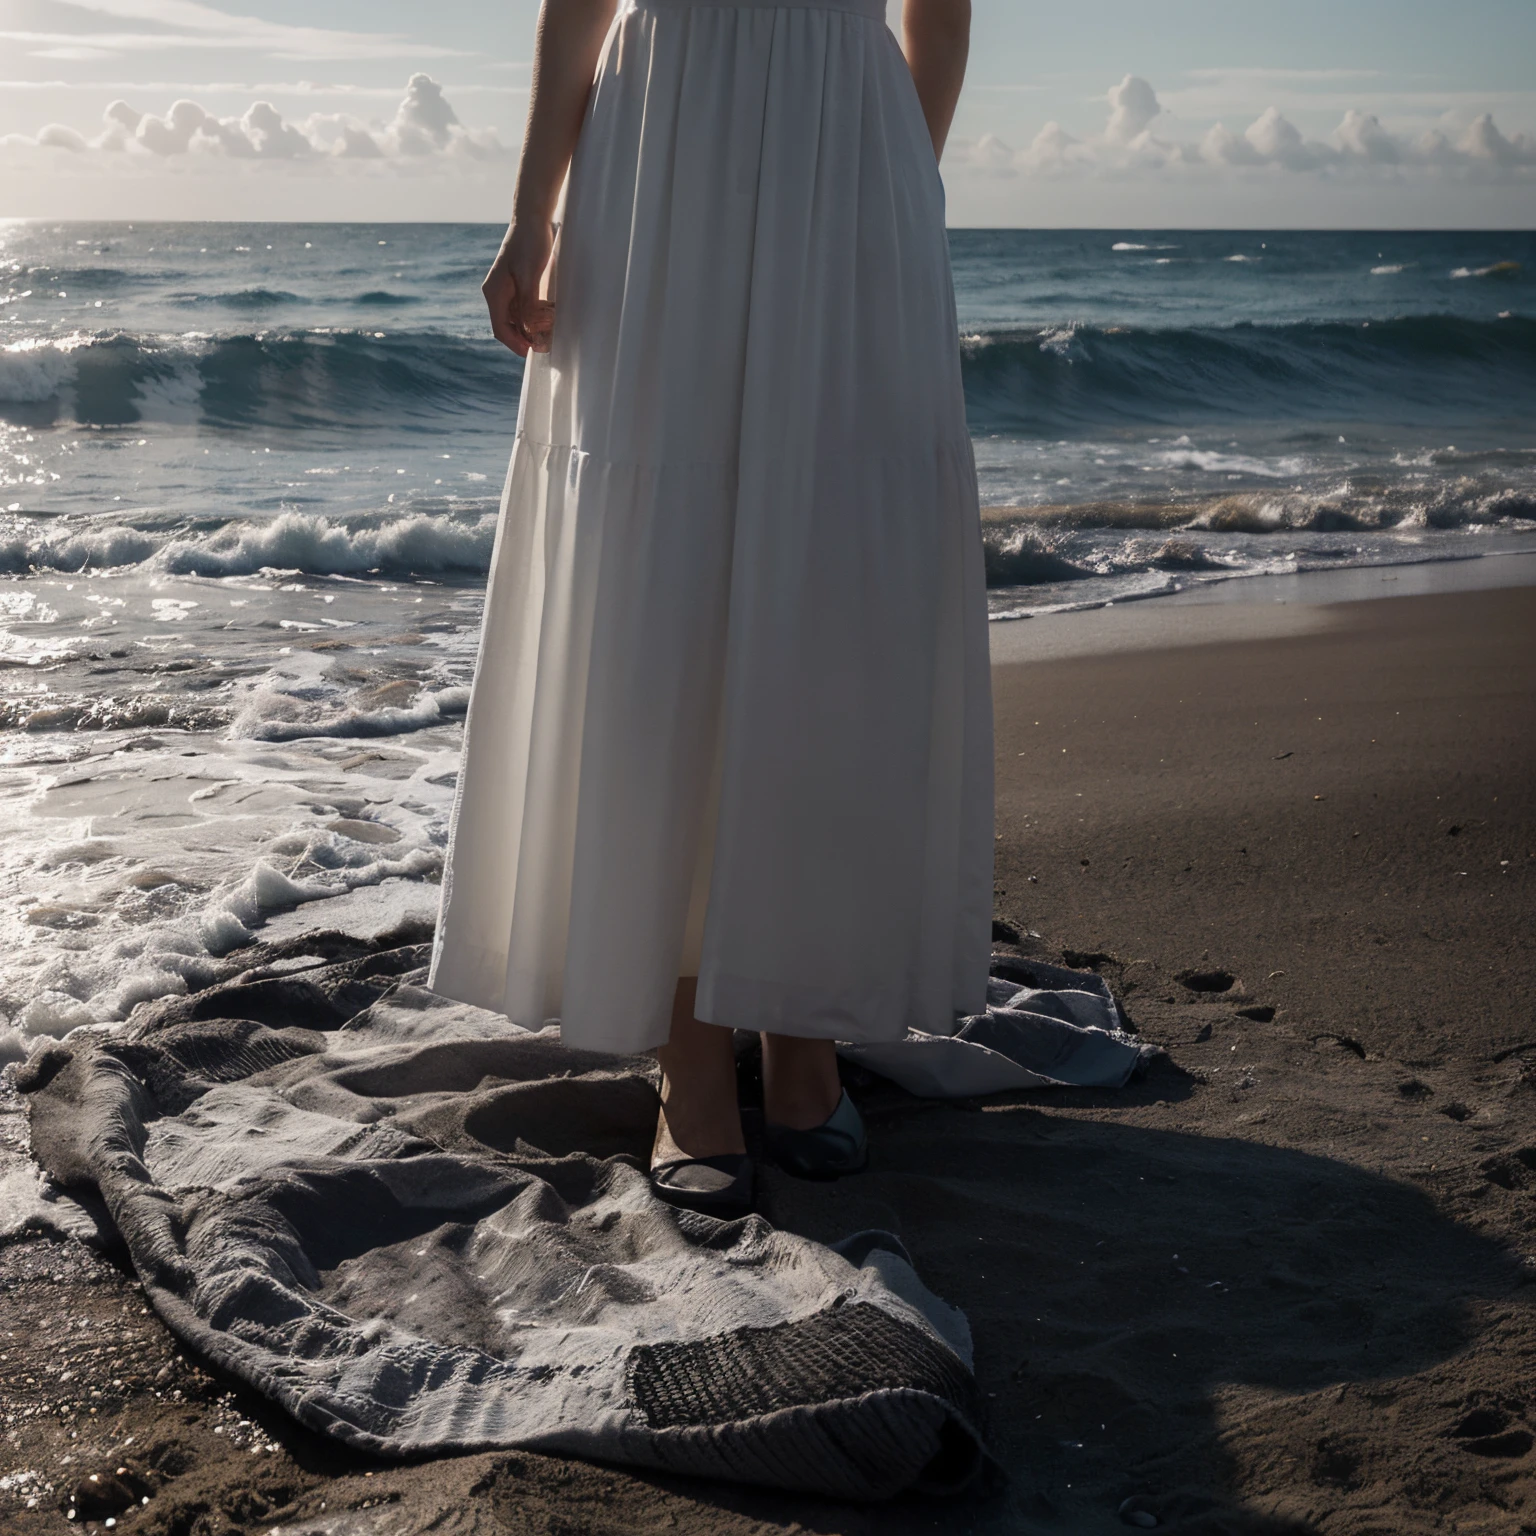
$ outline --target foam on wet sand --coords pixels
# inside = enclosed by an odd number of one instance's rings
[[[1099,970],[1145,1038],[1169,1052],[1127,1091],[1003,1095],[961,1106],[920,1103],[874,1081],[860,1089],[874,1157],[867,1175],[826,1188],[768,1175],[776,1220],[816,1239],[877,1225],[900,1233],[926,1281],[970,1316],[994,1449],[1010,1479],[954,1513],[977,1532],[1111,1529],[1140,1512],[1172,1531],[1428,1530],[1444,1520],[1495,1531],[1536,1489],[1524,1364],[1536,1339],[1528,1203],[1536,1178],[1536,1048],[1530,1036],[1532,886],[1536,865],[1536,588],[1509,583],[1484,588],[1335,603],[1322,576],[1286,594],[1231,583],[1235,601],[1143,603],[993,626],[999,775],[998,912],[1025,952]],[[405,1469],[354,1464],[173,1357],[119,1272],[50,1242],[0,1247],[0,1282],[22,1321],[5,1377],[9,1464],[37,1472],[0,1511],[26,1521],[24,1489],[126,1466],[154,1483],[145,1530],[220,1507],[298,1530],[382,1499],[402,1532],[448,1518],[734,1534],[799,1525],[858,1536],[932,1530],[933,1506],[901,1503],[870,1510],[697,1483],[668,1483],[531,1455],[466,1457]],[[8,950],[68,941],[59,963],[84,967],[131,903],[166,900],[132,878],[176,874],[174,912],[139,925],[147,933],[219,909],[266,937],[326,924],[382,932],[399,897],[429,911],[430,873],[348,885],[372,861],[425,849],[447,802],[456,722],[380,741],[240,742],[181,759],[207,736],[111,753],[76,785],[63,764],[34,811],[35,853],[52,805],[57,863],[27,866],[60,922],[15,929]],[[123,1315],[151,1330],[114,1364],[104,1345],[66,1388],[50,1372],[61,1317],[104,1340]],[[229,902],[264,858],[280,882],[334,881],[342,895],[239,917]],[[1496,565],[1481,560],[1447,578],[1400,567],[1397,581],[1481,581]],[[357,841],[330,826],[351,819],[400,832],[396,842]],[[259,1454],[228,1455],[228,1434],[255,1421]],[[190,768],[218,793],[194,802],[178,779]],[[20,1143],[15,1098],[4,1099],[0,1133]]]

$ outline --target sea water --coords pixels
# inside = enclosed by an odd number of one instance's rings
[[[489,338],[477,285],[500,236],[488,226],[9,224],[0,228],[0,1059],[82,1024],[121,1021],[138,1001],[197,985],[214,957],[273,927],[429,920],[441,863],[499,492],[515,421],[522,365]],[[983,495],[989,602],[999,622],[1291,570],[1456,559],[1536,544],[1536,235],[954,231],[951,237],[967,401]]]

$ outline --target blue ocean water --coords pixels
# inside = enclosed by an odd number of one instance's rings
[[[1536,532],[1536,234],[955,230],[951,238],[968,407],[982,483],[994,617],[1097,604],[1213,579],[1328,564],[1455,558]],[[212,580],[281,569],[319,578],[475,581],[485,574],[522,367],[487,336],[478,285],[499,230],[436,224],[10,224],[0,235],[0,569],[21,582],[42,571],[129,571]]]
[[[123,1018],[136,1001],[183,989],[275,912],[321,900],[356,924],[432,910],[500,491],[515,422],[521,365],[487,336],[478,284],[500,236],[491,226],[0,224],[0,886],[0,1062],[34,1035]],[[1456,559],[1536,542],[1536,235],[957,231],[951,236],[967,401],[981,479],[991,607],[999,621],[1310,567]]]
[[[997,614],[1148,592],[1180,580],[1327,562],[1448,557],[1472,551],[1481,536],[1527,529],[1536,510],[1536,237],[1529,234],[954,231],[951,238],[969,410],[989,516],[989,569]],[[0,570],[155,564],[169,572],[225,574],[278,565],[315,574],[472,575],[485,570],[494,502],[515,415],[521,365],[486,336],[477,284],[498,236],[489,226],[10,225],[0,236]]]
[[[1460,557],[1536,531],[1536,237],[1530,234],[955,231],[951,237],[967,396],[985,504],[989,583],[996,618],[1154,594],[1196,581],[1320,565]],[[485,225],[15,225],[0,233],[0,569],[19,581],[48,570],[217,579],[280,570],[321,578],[448,580],[474,587],[489,559],[496,499],[515,419],[521,364],[487,336],[477,284],[499,233]]]

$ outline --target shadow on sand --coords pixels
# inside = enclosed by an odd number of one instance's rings
[[[769,1175],[770,1214],[784,1227],[826,1240],[863,1226],[885,1226],[904,1238],[928,1284],[968,1313],[1000,1476],[970,1499],[940,1506],[918,1498],[864,1511],[717,1485],[690,1494],[729,1511],[827,1533],[1124,1531],[1123,1504],[1180,1533],[1301,1536],[1371,1477],[1370,1412],[1396,1397],[1395,1383],[1453,1357],[1477,1336],[1476,1303],[1508,1297],[1529,1278],[1505,1248],[1442,1216],[1418,1189],[1326,1157],[1246,1141],[1064,1117],[1039,1106],[1175,1104],[1188,1096],[1192,1081],[1166,1060],[1123,1094],[1022,1095],[963,1107],[919,1102],[882,1086],[865,1095],[874,1159],[863,1178],[821,1188]],[[1450,1404],[1433,1434],[1453,1438],[1467,1408]],[[1502,1454],[1494,1447],[1448,1438],[1450,1451]],[[1530,1441],[1517,1430],[1505,1452]]]

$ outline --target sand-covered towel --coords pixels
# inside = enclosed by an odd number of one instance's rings
[[[963,1486],[984,1458],[966,1319],[926,1290],[893,1235],[861,1232],[830,1248],[749,1218],[728,1224],[675,1211],[654,1199],[642,1170],[657,1112],[653,1060],[571,1052],[552,1027],[536,1033],[421,989],[423,947],[378,948],[334,932],[257,948],[224,984],[141,1006],[125,1028],[82,1031],[30,1058],[17,1077],[30,1099],[34,1155],[59,1184],[97,1190],[159,1313],[180,1337],[315,1428],[386,1456],[514,1445],[855,1498]],[[996,977],[997,1010],[963,1024],[958,1047],[994,1076],[1010,1050],[1062,1071],[1136,1044],[1118,1033],[1088,1048],[1072,1042],[1104,1021],[1084,1011],[1099,978],[1035,968],[1032,981],[1074,982],[1053,994]],[[950,1092],[964,1075],[942,1062],[926,1070]],[[1051,1020],[1072,1030],[1050,1047]]]
[[[228,984],[142,1007],[125,1029],[80,1033],[24,1063],[17,1084],[29,1093],[34,1154],[57,1181],[98,1190],[159,1314],[187,1343],[273,1398],[303,1423],[386,1456],[518,1446],[854,1498],[963,1486],[983,1457],[966,1320],[925,1290],[893,1236],[863,1233],[833,1249],[775,1229],[757,1215],[730,1224],[677,1212],[652,1197],[642,1168],[658,1109],[650,1062],[580,1054],[496,1016],[444,1001],[404,980],[425,957],[420,949],[329,960],[322,954],[280,953]]]

